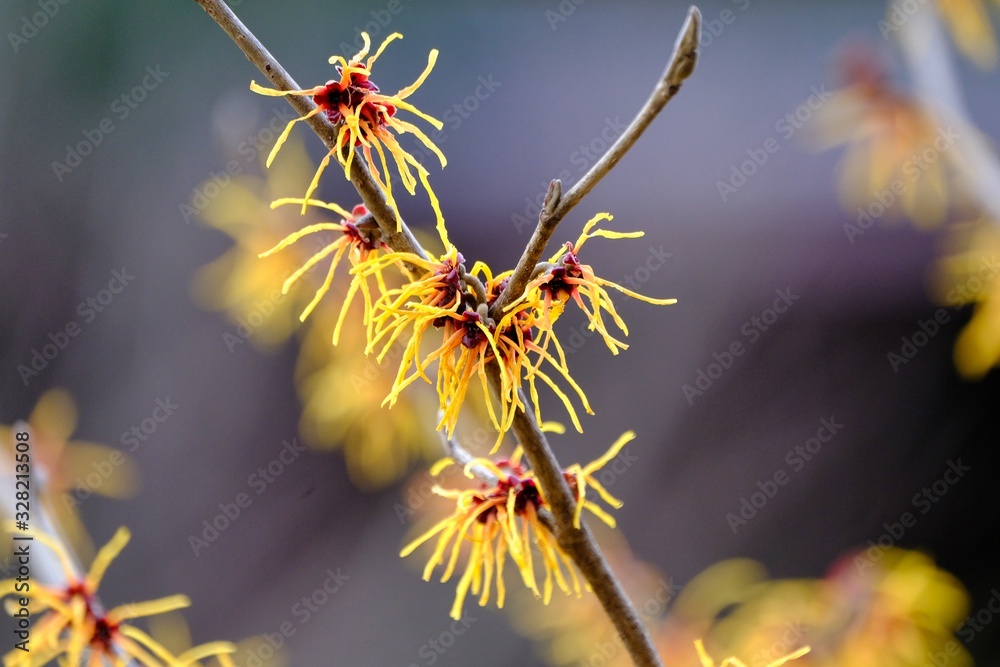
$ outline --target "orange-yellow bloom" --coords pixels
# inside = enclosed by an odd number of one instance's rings
[[[591,266],[580,262],[578,254],[588,239],[599,237],[614,239],[643,237],[643,232],[617,232],[595,228],[600,221],[612,221],[613,217],[607,213],[600,213],[587,222],[575,243],[567,243],[544,264],[535,269],[541,274],[526,287],[524,299],[529,299],[537,290],[541,295],[541,313],[538,326],[548,329],[561,314],[566,304],[571,298],[586,315],[590,323],[589,328],[599,333],[613,354],[618,354],[620,349],[627,349],[627,345],[613,337],[607,330],[602,311],[608,314],[624,335],[628,335],[627,326],[616,310],[606,287],[611,288],[631,297],[656,305],[670,305],[676,303],[676,299],[656,299],[641,295],[613,282],[596,276]]]
[[[191,601],[184,595],[175,595],[148,602],[128,604],[105,611],[97,597],[97,591],[108,567],[130,539],[130,532],[123,526],[97,554],[87,574],[82,578],[78,576],[72,558],[56,539],[36,531],[18,531],[19,535],[29,536],[51,549],[61,564],[67,585],[51,587],[34,581],[27,592],[12,579],[0,582],[0,597],[28,598],[35,619],[32,627],[30,651],[13,650],[4,657],[4,667],[40,667],[56,660],[65,665],[82,665],[85,656],[89,656],[88,666],[96,666],[105,664],[124,665],[133,659],[142,665],[181,667],[211,656],[218,657],[224,666],[228,664],[222,656],[235,650],[233,644],[218,642],[198,647],[180,658],[174,656],[146,633],[126,622],[133,619],[159,614],[189,606]]]
[[[439,426],[452,435],[470,383],[477,377],[488,397],[489,393],[488,364],[496,359],[500,380],[500,415],[487,400],[487,408],[491,421],[498,432],[497,447],[512,423],[517,409],[524,410],[525,406],[519,391],[526,380],[539,419],[536,381],[540,380],[554,391],[566,407],[577,430],[583,431],[572,403],[550,375],[540,368],[543,361],[556,370],[574,390],[588,413],[592,412],[585,396],[566,368],[565,355],[551,331],[543,331],[536,341],[534,303],[523,301],[511,308],[496,322],[489,315],[489,306],[498,295],[507,274],[494,277],[487,266],[478,262],[472,272],[466,272],[461,255],[453,248],[438,260],[429,260],[403,253],[385,255],[357,269],[361,273],[376,271],[385,263],[404,261],[427,271],[423,277],[399,289],[389,291],[376,303],[368,352],[381,345],[378,360],[383,358],[392,344],[407,332],[410,336],[400,363],[396,381],[385,402],[391,406],[402,390],[420,378],[432,382],[425,371],[438,360],[436,382],[442,415]],[[421,358],[420,345],[426,332],[432,328],[442,329],[442,343],[434,350]],[[548,350],[551,343],[556,348],[555,356]]]
[[[388,202],[393,208],[397,208],[392,192],[392,183],[385,151],[390,153],[406,190],[414,195],[417,178],[421,182],[429,197],[437,218],[438,230],[447,245],[443,219],[437,199],[428,181],[428,173],[421,163],[401,147],[393,133],[411,133],[439,159],[443,169],[447,161],[438,148],[420,128],[397,117],[397,110],[405,110],[423,119],[439,130],[444,126],[440,121],[424,113],[405,100],[422,85],[436,62],[438,50],[431,50],[426,68],[416,80],[393,95],[383,95],[370,79],[372,66],[389,43],[403,36],[392,32],[366,61],[371,46],[369,34],[362,32],[364,47],[348,61],[341,56],[330,57],[330,64],[336,64],[340,78],[309,89],[294,91],[280,91],[262,87],[252,81],[250,90],[267,96],[310,96],[317,107],[307,114],[290,122],[278,139],[267,160],[268,167],[296,123],[323,112],[333,124],[338,125],[337,147],[324,157],[303,199],[308,200],[318,185],[320,177],[334,155],[343,164],[347,178],[354,158],[354,147],[359,146],[371,172],[386,194]],[[373,147],[379,158],[378,165],[372,155]]]
[[[460,618],[465,598],[470,591],[479,597],[480,607],[489,603],[492,581],[496,582],[497,607],[503,607],[506,593],[503,570],[508,555],[515,564],[526,588],[548,605],[555,587],[567,594],[582,595],[581,584],[572,561],[559,546],[538,512],[546,504],[544,491],[532,472],[521,461],[522,452],[519,447],[510,459],[493,460],[482,458],[473,459],[464,466],[465,475],[471,479],[478,474],[496,478],[490,483],[482,482],[478,488],[455,489],[433,488],[435,494],[456,501],[455,511],[408,544],[400,553],[403,558],[436,536],[435,548],[424,569],[423,578],[429,581],[435,568],[446,563],[441,582],[448,581],[455,571],[463,545],[468,541],[472,545],[464,571],[458,585],[451,616],[456,619]],[[613,527],[614,519],[594,503],[584,500],[584,479],[615,507],[621,507],[621,502],[611,497],[591,475],[613,458],[633,435],[629,431],[605,455],[587,466],[573,465],[563,473],[579,498],[578,511],[586,508],[602,521]],[[540,590],[532,548],[538,549],[545,578]],[[446,457],[433,466],[430,474],[437,475],[456,462]]]
[[[289,235],[272,248],[261,253],[258,257],[265,258],[312,234],[330,231],[337,233],[336,239],[321,248],[297,270],[286,279],[282,287],[282,293],[287,294],[292,285],[319,262],[333,254],[326,278],[300,316],[301,322],[306,319],[329,289],[336,270],[345,252],[354,265],[368,262],[377,255],[380,250],[388,250],[376,223],[370,217],[365,220],[367,211],[363,205],[357,205],[350,213],[336,204],[313,200],[289,198],[276,200],[271,208],[290,203],[321,207],[335,212],[342,217],[340,223],[324,222],[310,225]],[[371,315],[372,305],[371,289],[365,276],[355,272],[344,300],[333,334],[333,343],[337,344],[345,317],[355,294],[360,290],[365,298],[364,321],[368,321]],[[381,293],[386,290],[380,269],[374,272]]]
[[[488,399],[487,408],[491,422],[498,431],[495,452],[518,412],[527,408],[521,389],[527,388],[537,420],[541,422],[537,383],[547,385],[564,405],[576,430],[583,430],[571,396],[558,385],[556,374],[570,387],[588,414],[594,414],[585,394],[569,373],[566,355],[552,327],[571,298],[589,318],[591,329],[599,331],[612,353],[628,347],[609,333],[605,320],[606,315],[627,335],[627,326],[614,307],[608,288],[656,305],[674,304],[677,300],[648,298],[595,275],[592,267],[581,262],[577,254],[589,238],[638,238],[643,232],[616,232],[596,228],[599,222],[613,218],[604,212],[589,220],[575,243],[568,243],[546,263],[541,264],[522,294],[497,317],[490,309],[508,283],[512,271],[496,274],[480,261],[467,271],[462,257],[453,246],[439,259],[426,259],[406,253],[389,253],[360,264],[353,271],[360,276],[376,273],[392,263],[405,263],[423,270],[425,275],[406,286],[386,292],[376,303],[369,324],[368,353],[380,346],[377,359],[382,360],[391,346],[405,334],[409,336],[393,388],[385,400],[391,407],[402,390],[418,379],[431,382],[426,370],[437,360],[436,384],[442,416],[439,425],[452,437],[470,382],[477,378],[489,397],[490,365],[495,363],[499,379],[498,393],[499,412]],[[423,356],[420,345],[430,328],[442,329],[442,344]]]
[[[576,497],[576,507],[574,515],[574,527],[580,528],[582,512],[585,508],[592,512],[613,529],[616,525],[616,521],[595,503],[586,499],[586,491],[588,484],[608,504],[616,509],[622,507],[622,502],[610,494],[593,474],[616,457],[624,446],[635,438],[635,432],[627,431],[618,438],[604,455],[585,466],[577,464],[572,465],[566,469],[566,477]]]

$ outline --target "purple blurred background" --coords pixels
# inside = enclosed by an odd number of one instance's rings
[[[888,51],[876,27],[885,10],[881,2],[774,2],[711,0],[699,5],[707,22],[729,9],[733,17],[705,47],[696,73],[629,155],[565,220],[556,240],[572,239],[593,213],[611,211],[622,229],[645,229],[643,241],[594,244],[591,262],[608,278],[632,276],[647,295],[677,297],[679,304],[663,309],[621,299],[619,308],[630,325],[630,350],[615,358],[591,338],[569,361],[596,410],[583,436],[567,435],[553,441],[563,462],[590,461],[629,427],[639,434],[630,450],[639,460],[611,490],[626,502],[616,517],[636,554],[682,583],[719,559],[743,555],[763,561],[776,576],[819,576],[844,552],[878,538],[957,457],[972,469],[899,542],[928,550],[967,586],[977,610],[1000,584],[996,478],[998,376],[963,383],[953,369],[950,350],[968,311],[961,308],[914,359],[894,372],[886,358],[938,308],[927,296],[927,269],[939,252],[939,237],[904,225],[874,227],[850,243],[841,225],[854,219],[836,201],[836,152],[814,153],[775,126],[830,79],[831,54],[847,36],[865,35]],[[186,592],[195,602],[186,615],[198,641],[276,632],[286,620],[297,626],[287,645],[292,665],[426,665],[420,648],[448,628],[453,585],[427,584],[397,553],[408,530],[393,509],[403,486],[368,494],[352,486],[338,452],[308,451],[287,468],[210,547],[194,555],[188,540],[297,434],[299,407],[293,383],[295,343],[270,356],[245,345],[230,354],[221,337],[234,327],[220,315],[200,311],[190,300],[191,275],[229,246],[223,235],[181,215],[196,186],[224,169],[234,144],[258,132],[285,102],[252,95],[247,83],[260,75],[194,2],[67,3],[25,44],[0,46],[0,281],[0,424],[25,417],[45,389],[65,386],[77,400],[82,418],[75,437],[114,444],[167,397],[180,406],[134,454],[143,472],[143,491],[128,502],[90,498],[81,509],[96,543],[125,523],[135,534],[103,591],[109,603]],[[442,51],[437,67],[413,100],[422,110],[445,120],[447,170],[430,169],[453,239],[468,260],[484,259],[496,268],[513,265],[531,230],[514,223],[554,176],[570,184],[587,168],[589,147],[633,116],[662,70],[688,5],[647,2],[559,2],[435,3],[402,0],[402,10],[378,31],[404,33],[380,61],[379,84],[388,91],[410,82],[432,47]],[[325,81],[332,71],[325,59],[386,11],[387,2],[242,1],[235,10],[300,83]],[[468,605],[475,622],[439,660],[446,665],[541,664],[528,641],[515,634],[503,614]],[[748,524],[734,533],[724,517],[786,463],[786,453],[815,435],[825,418],[844,426]],[[122,267],[135,278],[27,387],[15,368],[78,315],[78,304],[99,292]],[[962,63],[960,71],[973,119],[987,135],[1000,137],[998,78]],[[772,136],[781,148],[724,202],[715,184]],[[306,623],[292,614],[294,604],[322,584],[329,568],[350,578]],[[54,174],[52,164],[108,117],[115,127],[71,173]],[[690,402],[683,390],[736,340],[748,351]],[[796,297],[787,312],[753,338],[743,331],[776,300],[776,289]],[[150,66],[163,80],[128,114],[113,102],[142,81]],[[38,1],[9,0],[0,7],[4,35],[38,10]],[[995,625],[968,646],[982,665],[1000,659]],[[322,186],[323,198],[352,203],[350,187],[332,169]],[[424,197],[400,200],[411,225],[432,227]],[[670,256],[655,272],[644,269],[654,250]],[[311,137],[306,143],[317,161],[323,147]],[[485,79],[485,99],[467,102]]]

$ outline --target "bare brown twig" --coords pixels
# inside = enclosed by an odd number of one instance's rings
[[[571,557],[611,620],[636,666],[641,667],[663,667],[647,629],[610,567],[585,522],[581,522],[580,530],[573,526],[575,499],[547,440],[530,411],[518,411],[514,419],[513,430],[543,490],[546,501],[550,507],[552,518],[546,525],[553,533],[563,551]],[[493,363],[489,378],[495,393],[501,389],[498,368]],[[519,398],[526,404],[523,393]]]
[[[700,36],[701,15],[697,7],[692,6],[676,41],[673,54],[660,81],[642,108],[624,132],[601,158],[566,194],[562,196],[562,184],[558,179],[552,181],[544,201],[537,226],[506,287],[490,308],[494,318],[498,319],[504,308],[521,296],[557,225],[569,212],[622,158],[676,93],[695,68]]]
[[[637,667],[662,667],[651,637],[605,559],[585,523],[578,529],[573,526],[575,500],[548,442],[530,411],[517,411],[512,428],[545,493],[551,512],[544,512],[543,521],[554,534],[561,548],[572,558],[612,621]],[[504,307],[522,294],[557,224],[617,163],[679,89],[681,84],[692,72],[696,63],[701,19],[698,9],[692,6],[663,77],[642,109],[620,138],[581,180],[563,196],[560,181],[554,180],[550,185],[537,227],[508,284],[493,305],[492,314],[498,318]],[[374,180],[363,160],[352,160],[350,179],[393,250],[428,257],[396,212],[388,205],[385,195]],[[222,0],[195,0],[223,29],[278,90],[299,90],[298,85]],[[338,150],[336,128],[320,113],[306,121],[332,152]],[[285,98],[300,115],[305,115],[315,107],[307,97],[290,96]],[[450,440],[444,440],[445,449],[460,462],[469,463],[471,456]],[[490,379],[495,393],[500,394],[499,372],[494,359],[490,366]]]

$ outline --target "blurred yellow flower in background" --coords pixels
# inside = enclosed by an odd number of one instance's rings
[[[366,276],[354,275],[342,285],[331,278],[342,253],[352,261],[375,258],[381,245],[369,247],[358,233],[354,213],[364,216],[360,207],[351,212],[340,209],[341,223],[324,222],[330,209],[338,213],[338,207],[314,200],[305,217],[280,203],[303,203],[301,199],[287,198],[314,169],[300,140],[285,143],[285,159],[267,171],[267,178],[237,177],[201,212],[205,223],[228,234],[236,243],[220,257],[201,269],[194,281],[194,300],[207,309],[224,312],[259,349],[282,344],[298,331],[302,342],[296,372],[298,391],[303,407],[299,428],[305,442],[320,449],[342,448],[351,478],[361,488],[376,489],[395,482],[415,464],[440,457],[440,446],[433,434],[435,403],[419,393],[402,398],[395,407],[393,419],[387,419],[378,404],[391,389],[394,373],[384,371],[374,359],[365,357],[365,321],[370,302]],[[319,304],[319,299],[331,289],[341,305],[341,318]],[[340,329],[340,347],[330,345],[339,322],[349,319],[353,325]],[[391,278],[375,275],[379,293]],[[321,260],[334,254],[329,267],[316,271]],[[362,305],[349,298],[356,290],[363,293]]]
[[[94,547],[82,523],[77,509],[82,500],[93,494],[120,499],[134,497],[139,485],[139,470],[127,452],[95,442],[69,439],[77,428],[78,414],[73,398],[65,390],[55,389],[44,392],[26,421],[30,438],[33,469],[33,498],[56,523],[59,530],[77,553],[86,558],[93,557]],[[0,425],[0,445],[5,453],[0,469],[13,475],[13,453],[15,432],[20,428]]]
[[[722,665],[779,665],[791,658],[804,667],[923,667],[944,655],[950,667],[966,667],[972,663],[964,647],[954,635],[967,610],[968,598],[960,583],[923,554],[894,548],[847,554],[825,579],[769,579],[763,566],[749,559],[734,559],[715,563],[680,588],[650,565],[635,559],[621,535],[604,530],[600,537],[607,557],[652,635],[664,664],[680,667],[698,667],[712,664],[707,654],[734,656]],[[593,596],[585,596],[582,600],[554,599],[552,609],[542,610],[515,597],[511,618],[515,629],[536,641],[545,660],[556,666],[601,664],[607,667],[627,667],[632,664],[615,631]]]
[[[980,67],[986,69],[996,65],[998,56],[996,40],[990,19],[988,4],[983,0],[938,0],[937,8],[951,32],[954,41],[961,52]],[[1000,2],[994,2],[1000,7]]]
[[[997,258],[1000,253],[1000,229],[997,222],[987,218],[953,226],[947,239],[944,255],[938,262],[934,272],[932,289],[938,301],[952,307],[974,303],[973,316],[957,338],[954,354],[957,370],[968,379],[980,379],[1000,363],[1000,269]]]
[[[364,353],[365,333],[361,326],[345,327],[338,346],[331,345],[330,339],[335,319],[332,313],[320,310],[310,322],[304,337],[296,371],[296,385],[303,406],[299,429],[305,441],[316,448],[342,448],[350,477],[359,487],[370,489],[381,488],[398,480],[415,465],[438,459],[441,453],[440,442],[434,431],[437,402],[429,391],[415,391],[399,398],[390,416],[381,405],[382,399],[391,391],[395,377],[392,359],[403,350],[398,344],[383,365]],[[351,317],[362,318],[362,305],[356,302],[351,308]]]
[[[239,335],[259,348],[268,349],[285,342],[299,326],[299,314],[312,297],[308,287],[299,287],[282,295],[282,286],[314,252],[326,244],[298,249],[302,252],[286,252],[261,260],[258,254],[271,248],[306,224],[321,222],[312,211],[305,217],[290,209],[271,210],[271,202],[296,189],[304,178],[308,178],[312,165],[301,141],[292,141],[286,146],[288,157],[279,167],[268,171],[266,180],[250,176],[235,176],[201,212],[200,217],[204,223],[225,233],[235,242],[225,253],[199,270],[193,281],[193,296],[196,303],[207,310],[224,313],[231,322],[245,328]]]
[[[838,59],[838,74],[844,85],[816,110],[817,136],[821,149],[845,144],[847,148],[840,165],[840,194],[845,207],[867,223],[883,218],[897,218],[897,201],[903,214],[919,227],[928,228],[941,224],[962,193],[959,176],[961,153],[955,148],[956,130],[942,122],[933,111],[919,100],[894,88],[889,81],[885,63],[872,46],[856,42],[843,50]]]
[[[841,559],[826,578],[819,580],[770,580],[753,587],[745,600],[728,608],[725,616],[715,621],[706,637],[731,655],[752,656],[752,662],[774,660],[808,643],[813,650],[797,664],[813,667],[874,667],[888,665],[923,667],[932,655],[948,650],[949,664],[960,667],[970,664],[967,653],[953,635],[967,608],[967,594],[955,578],[936,567],[930,558],[918,552],[875,547],[866,552],[852,553]]]

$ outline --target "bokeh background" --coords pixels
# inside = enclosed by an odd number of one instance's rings
[[[610,210],[622,229],[645,229],[642,241],[594,244],[591,262],[608,278],[633,276],[646,294],[678,298],[668,309],[620,299],[631,348],[616,358],[592,338],[571,355],[570,364],[598,413],[585,421],[585,435],[568,434],[553,441],[562,462],[591,461],[627,428],[637,430],[632,464],[611,488],[626,504],[616,515],[634,553],[682,585],[714,562],[737,556],[758,559],[777,577],[821,577],[840,556],[879,538],[956,459],[971,468],[896,544],[927,551],[968,588],[972,611],[983,607],[999,585],[997,374],[968,382],[954,370],[953,343],[972,309],[948,306],[948,321],[907,364],[894,368],[886,358],[942,306],[929,296],[930,271],[942,252],[943,232],[887,219],[850,242],[842,226],[857,218],[837,200],[838,151],[810,151],[809,122],[787,139],[775,125],[824,85],[833,90],[832,59],[846,38],[866,37],[907,78],[898,54],[879,32],[882,2],[705,2],[699,5],[708,22],[732,12],[705,47],[695,75],[627,157],[571,214],[556,237],[571,240],[591,214]],[[233,241],[185,212],[199,188],[234,159],[244,174],[260,174],[259,159],[237,150],[288,106],[247,90],[259,73],[194,2],[68,2],[24,43],[5,37],[0,57],[0,424],[27,417],[43,392],[59,386],[72,393],[80,413],[74,437],[128,449],[123,435],[152,415],[159,399],[179,406],[132,453],[142,484],[131,500],[88,498],[79,511],[98,545],[123,523],[135,536],[104,586],[111,603],[185,592],[194,600],[186,616],[197,641],[274,633],[289,620],[297,629],[282,648],[288,665],[432,665],[425,646],[451,627],[452,584],[427,583],[397,554],[413,524],[399,515],[409,477],[377,490],[358,488],[338,451],[308,449],[258,494],[247,479],[298,437],[301,408],[294,381],[299,343],[226,346],[235,322],[194,304],[194,275]],[[585,148],[636,112],[662,70],[688,5],[680,2],[403,2],[378,34],[404,33],[379,61],[379,84],[391,91],[413,80],[431,47],[441,49],[438,66],[413,100],[427,113],[452,119],[440,144],[450,164],[432,177],[454,240],[466,258],[505,268],[516,261],[531,229],[516,222],[554,176],[573,183],[588,165]],[[301,84],[325,81],[332,71],[325,59],[385,12],[386,2],[242,1],[235,10]],[[468,630],[432,661],[448,665],[542,665],[538,646],[513,630],[508,614],[470,604]],[[749,522],[734,532],[726,517],[786,464],[785,454],[815,436],[824,418],[844,426]],[[1000,78],[957,57],[955,62],[971,120],[988,136],[1000,137]],[[252,504],[197,556],[189,540],[241,492],[251,492]],[[716,184],[771,137],[780,148],[725,202]],[[82,328],[44,369],[25,382],[17,369],[71,321]],[[748,350],[693,401],[683,392],[735,340]],[[302,624],[294,605],[322,584],[329,569],[349,579]],[[774,302],[777,289],[797,295],[793,305],[751,343],[743,328]],[[67,174],[52,168],[107,117],[114,128]],[[1000,624],[993,623],[966,645],[980,664],[1000,664]],[[135,277],[88,322],[79,306],[108,286],[115,270]],[[40,9],[36,1],[6,0],[0,8],[5,36]],[[409,224],[432,230],[430,207],[421,196],[400,199]],[[332,169],[321,185],[324,198],[352,206],[351,188]],[[134,109],[120,103],[149,72],[163,73]],[[302,127],[295,132],[317,162],[323,146]],[[657,270],[642,272],[653,249],[670,256]],[[483,79],[493,90],[474,100]]]

